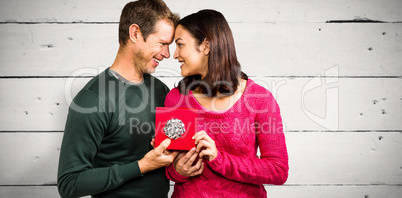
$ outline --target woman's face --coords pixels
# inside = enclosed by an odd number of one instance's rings
[[[197,47],[195,38],[191,35],[189,31],[185,29],[180,25],[178,25],[175,31],[175,37],[176,49],[174,53],[174,59],[177,59],[181,64],[180,69],[181,67],[181,75],[185,77],[188,76],[200,74],[203,79],[208,71],[208,59],[209,49],[205,41],[198,46]]]

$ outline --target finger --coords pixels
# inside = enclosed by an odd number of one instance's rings
[[[185,164],[185,165],[190,166],[192,166],[194,162],[197,158],[198,157],[198,153],[196,152],[193,153],[193,154]]]
[[[212,143],[205,140],[199,140],[201,141],[197,144],[196,148],[196,152],[200,152],[204,146],[206,149],[211,149],[213,148],[212,144],[213,145]]]
[[[166,155],[167,156],[171,159],[172,163],[173,162],[178,154],[181,152],[177,151],[173,151]]]
[[[206,150],[204,150],[199,153],[199,157],[202,158],[206,155]]]
[[[202,174],[202,173],[204,169],[204,163],[202,163],[200,169],[197,170],[191,174],[191,177],[196,176]]]
[[[170,153],[170,157],[171,156],[174,158],[176,158],[180,152],[178,151],[173,151]]]
[[[179,161],[180,164],[183,165],[187,163],[187,162],[191,157],[194,153],[196,149],[194,148],[193,148],[187,152]]]
[[[201,159],[202,158],[204,157],[204,156],[208,158],[209,160],[210,155],[211,157],[213,152],[210,150],[204,150],[202,151],[201,151],[199,155]]]
[[[205,167],[204,163],[201,163],[201,166],[199,170],[200,173],[198,174],[201,174],[205,168]]]
[[[195,138],[195,144],[197,145],[201,140],[206,139],[206,135],[204,134],[202,134],[198,136]]]
[[[204,146],[205,148],[205,141],[201,140],[196,146],[196,151],[199,152],[203,149]],[[207,149],[206,147],[205,149]]]
[[[168,163],[170,163],[167,165],[169,165],[174,162],[174,161],[176,157],[179,153],[179,151],[170,151],[166,150],[163,152],[164,156],[161,156],[165,158],[165,156]]]
[[[179,156],[176,156],[175,161],[176,164],[177,162],[178,161],[187,153],[181,152],[177,155]]]
[[[198,160],[196,164],[191,166],[191,168],[189,170],[190,175],[199,175],[195,173],[201,168],[201,167],[203,163],[202,162],[202,158],[198,158],[198,154],[197,156]]]
[[[169,145],[170,145],[171,141],[168,137],[167,139],[166,139],[163,141],[161,143],[156,149],[155,147],[155,152],[160,155],[164,152]]]
[[[204,146],[204,145],[201,140],[196,146],[196,151],[198,152],[202,151],[201,150]]]
[[[152,138],[151,143],[150,143],[152,147],[155,147],[155,138]]]
[[[175,168],[177,163],[185,154],[185,152],[180,152],[178,155],[178,157],[177,155],[173,163]]]
[[[203,171],[205,167],[204,163],[201,163],[200,171],[203,172]]]
[[[167,150],[164,150],[162,153],[165,155],[169,155],[171,152]]]
[[[163,154],[168,156],[169,155],[173,152],[169,150],[163,150],[162,153]]]
[[[180,159],[187,153],[183,152],[180,152],[176,158],[176,159]]]
[[[196,170],[200,169],[203,163],[203,158],[199,158],[197,162],[194,166],[194,167]]]
[[[194,139],[195,139],[200,136],[204,134],[205,134],[207,133],[203,130],[198,132],[191,138]]]
[[[199,141],[204,140],[208,141],[209,142],[214,142],[214,141],[208,134],[204,133],[196,137],[195,142],[195,144],[198,144]]]
[[[202,130],[198,132],[194,134],[195,135],[191,138],[194,139],[198,136],[204,133],[206,131]]]

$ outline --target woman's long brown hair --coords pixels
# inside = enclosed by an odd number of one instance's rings
[[[200,75],[188,76],[181,80],[178,85],[181,94],[188,94],[189,90],[197,90],[210,97],[215,97],[218,93],[226,95],[231,95],[235,93],[239,84],[239,77],[247,80],[248,79],[247,75],[241,72],[241,66],[237,59],[233,35],[228,23],[225,18],[220,12],[213,10],[202,10],[185,17],[179,21],[178,25],[182,25],[183,28],[189,31],[191,35],[195,38],[197,50],[200,45],[204,40],[208,40],[210,51],[208,61],[208,71],[205,77],[202,80]]]

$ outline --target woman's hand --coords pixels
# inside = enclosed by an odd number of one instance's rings
[[[200,152],[199,153],[200,158],[203,158],[205,156],[206,159],[210,161],[214,160],[217,156],[218,152],[214,141],[205,131],[198,131],[193,137],[194,141],[195,139],[196,148],[196,152]]]
[[[179,155],[178,155],[173,163],[176,172],[183,176],[187,177],[191,177],[199,175],[203,172],[204,168],[204,166],[202,158],[197,157],[199,153],[195,151],[197,149],[193,148],[191,150],[186,153],[184,152],[179,153]],[[194,163],[197,158],[199,159],[198,160],[194,165]]]

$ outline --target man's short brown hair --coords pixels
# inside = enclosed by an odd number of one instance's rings
[[[145,41],[149,35],[156,32],[155,27],[156,24],[159,20],[164,19],[170,21],[175,28],[180,19],[179,15],[172,12],[162,0],[138,0],[126,4],[122,11],[119,24],[119,41],[120,45],[125,46],[127,41],[129,38],[129,27],[133,24],[137,24],[140,28],[140,29]]]

